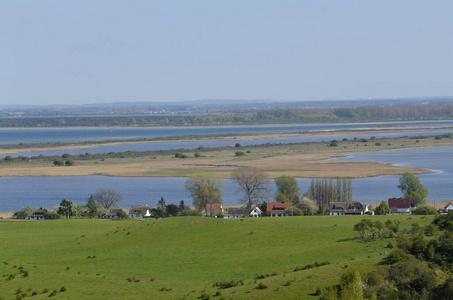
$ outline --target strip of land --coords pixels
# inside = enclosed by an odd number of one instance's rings
[[[338,141],[333,145],[329,142],[287,144],[271,144],[242,147],[227,147],[203,149],[191,149],[183,151],[183,158],[176,158],[174,150],[156,151],[146,155],[132,153],[128,156],[114,157],[100,155],[89,158],[76,156],[70,157],[75,161],[75,166],[53,166],[52,159],[44,159],[8,162],[3,161],[0,165],[0,176],[4,177],[25,176],[82,176],[93,175],[147,177],[185,177],[200,173],[205,173],[220,178],[230,178],[233,171],[241,167],[257,167],[266,172],[271,179],[284,174],[304,178],[342,177],[359,178],[387,175],[399,175],[405,172],[416,174],[428,173],[431,171],[418,168],[402,167],[372,162],[336,161],[327,161],[327,159],[344,156],[350,153],[370,151],[404,149],[420,147],[453,146],[453,141],[452,137],[437,138],[430,136],[415,138],[406,137],[394,138],[386,138],[365,140],[359,139],[350,139],[343,141]],[[233,137],[227,137],[236,140],[240,139]],[[358,132],[351,133],[351,137]]]
[[[432,131],[441,129],[446,130],[451,129],[453,133],[453,127],[450,128],[433,126],[429,128],[412,126],[398,126],[396,127],[377,127],[358,129],[327,130],[321,131],[286,133],[267,133],[253,134],[231,135],[224,135],[216,136],[212,135],[204,136],[186,136],[175,138],[166,138],[144,139],[132,140],[96,141],[90,141],[67,143],[43,144],[17,145],[12,147],[0,146],[0,155],[9,155],[24,152],[49,151],[58,150],[87,149],[95,147],[101,147],[121,145],[151,143],[189,142],[218,141],[239,141],[252,140],[273,139],[291,137],[309,137],[328,136],[343,135],[349,137],[353,137],[359,135],[371,135],[379,133],[394,132],[406,132],[406,133],[423,131],[427,134]]]

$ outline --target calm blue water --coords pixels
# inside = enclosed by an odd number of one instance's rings
[[[158,178],[87,176],[79,177],[22,177],[0,178],[0,211],[13,211],[25,206],[34,207],[45,207],[52,208],[60,203],[63,198],[67,198],[77,204],[85,204],[87,198],[99,188],[111,188],[122,194],[123,200],[120,205],[128,209],[131,205],[146,204],[156,206],[162,195],[168,204],[172,203],[177,204],[183,199],[188,206],[192,203],[189,195],[184,188],[187,178]],[[420,180],[430,191],[428,202],[453,200],[453,188],[452,182],[453,168],[453,147],[435,147],[429,148],[409,149],[361,153],[355,154],[341,160],[378,161],[436,170],[436,174],[419,175]],[[378,203],[391,197],[403,196],[397,187],[400,176],[382,176],[373,178],[356,179],[352,180],[354,200],[369,203]],[[237,187],[232,180],[224,180],[223,205],[229,205],[240,204],[241,194],[237,192]],[[311,179],[302,178],[298,180],[302,193],[306,192]]]
[[[191,200],[184,188],[186,178],[146,178],[126,177],[83,176],[79,177],[22,177],[0,178],[0,211],[13,211],[25,206],[54,208],[64,197],[78,204],[84,204],[87,198],[99,188],[112,188],[124,196],[121,206],[127,208],[132,205],[145,204],[156,206],[161,196],[165,198],[166,202],[178,204],[181,199],[190,206]],[[90,129],[0,130],[0,144],[5,144],[68,141],[147,138],[189,134],[257,133],[270,132],[296,132],[318,130],[331,130],[349,128],[367,128],[369,124],[347,124],[341,125],[242,127],[149,129]],[[429,201],[441,201],[452,200],[453,147],[437,147],[433,148],[410,149],[361,153],[348,157],[348,159],[385,162],[435,170],[438,173],[420,176],[421,181],[430,191]],[[399,176],[384,176],[375,178],[357,179],[353,180],[354,200],[370,203],[379,202],[388,198],[402,195],[397,188]],[[234,146],[235,141],[212,141],[208,142],[174,142],[138,144],[75,150],[70,154],[115,152],[128,150],[143,151],[150,150],[196,148],[201,145],[207,147]],[[243,146],[270,143],[287,143],[325,141],[334,139],[351,138],[341,135],[331,135],[333,136],[294,138],[268,139],[248,141],[239,141]],[[223,201],[224,205],[239,204],[242,195],[237,192],[237,188],[232,180],[224,180],[224,192]],[[420,132],[411,133],[376,133],[376,137],[427,134]],[[68,150],[17,154],[28,156],[43,154],[48,155],[60,155]],[[387,125],[417,125],[422,124],[426,127],[431,124],[440,125],[435,122],[412,122],[410,123],[392,123]],[[310,179],[298,179],[303,194],[309,186]],[[429,133],[435,135],[451,132],[445,129]],[[358,136],[358,138],[370,138],[367,136]]]
[[[453,121],[427,121],[425,122],[400,122],[378,123],[338,124],[308,125],[268,126],[240,126],[218,127],[189,127],[167,128],[122,128],[114,129],[90,128],[82,129],[78,128],[70,129],[0,129],[0,144],[39,143],[62,142],[89,141],[100,141],[104,140],[160,138],[164,137],[188,135],[211,135],[234,134],[267,133],[300,132],[327,130],[355,129],[382,126],[402,126],[445,127],[453,125]]]
[[[428,202],[437,202],[453,200],[453,147],[449,146],[441,147],[406,149],[359,153],[352,154],[344,158],[332,159],[334,160],[351,161],[367,161],[385,163],[390,163],[395,165],[429,169],[436,173],[419,175],[418,176],[421,182],[429,191]],[[390,195],[387,197],[401,196],[401,192],[396,187],[398,183],[400,176],[382,176],[380,177],[353,180],[354,196],[357,200],[371,203],[377,201],[383,200],[381,195]]]

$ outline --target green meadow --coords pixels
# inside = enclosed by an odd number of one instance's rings
[[[364,272],[369,271],[387,255],[389,241],[396,245],[395,239],[386,239],[365,243],[360,240],[357,232],[353,231],[353,226],[363,218],[370,218],[384,222],[388,219],[399,220],[401,229],[408,228],[414,223],[424,226],[432,221],[432,217],[414,216],[307,216],[303,217],[224,219],[198,217],[181,217],[161,219],[131,220],[67,220],[23,221],[1,220],[0,225],[0,299],[14,299],[24,297],[43,299],[50,296],[59,299],[206,299],[318,299],[314,291],[337,283],[344,268],[358,268]],[[220,288],[214,284],[231,283],[232,287]],[[323,265],[303,270],[305,266],[315,263]]]

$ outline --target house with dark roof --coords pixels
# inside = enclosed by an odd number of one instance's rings
[[[146,204],[145,205],[133,206],[129,209],[129,213],[128,214],[129,218],[149,218],[153,216],[151,214],[152,208]]]
[[[50,211],[46,208],[39,207],[41,208],[35,208],[30,215],[27,216],[27,219],[30,220],[44,220],[45,218],[45,213],[49,212]]]
[[[446,213],[453,212],[453,202],[451,202],[445,206],[444,211]]]
[[[329,207],[329,215],[362,215],[368,212],[368,207],[359,202],[330,202]]]
[[[267,205],[267,215],[271,217],[288,216],[288,214],[285,210],[285,209],[293,206],[293,203],[291,202],[268,202]]]
[[[410,214],[414,208],[411,208],[411,202],[409,198],[405,198],[399,197],[401,198],[389,198],[388,200],[389,208],[389,212],[392,213],[401,213],[405,214],[406,213]]]
[[[123,214],[127,215],[127,210],[119,207],[110,207],[107,211],[107,213],[100,218],[107,219],[113,219],[118,218]]]
[[[252,209],[248,208],[229,208],[227,212],[224,214],[224,218],[234,218],[253,217],[258,217],[262,215],[262,211],[257,207],[256,207]]]
[[[209,216],[215,216],[219,214],[223,214],[224,210],[223,209],[222,204],[218,203],[213,203],[211,204],[206,204],[205,210],[203,212],[204,215]]]

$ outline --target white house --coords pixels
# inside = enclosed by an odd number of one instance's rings
[[[225,219],[230,218],[234,218],[253,217],[257,217],[261,216],[262,212],[261,211],[258,207],[253,208],[255,209],[239,208],[229,208],[227,213],[223,214]]]
[[[152,208],[145,204],[146,205],[132,206],[129,210],[129,218],[136,218],[134,219],[141,218],[150,218],[151,216],[151,210]]]
[[[451,202],[445,206],[444,211],[446,213],[453,212],[453,202]]]

